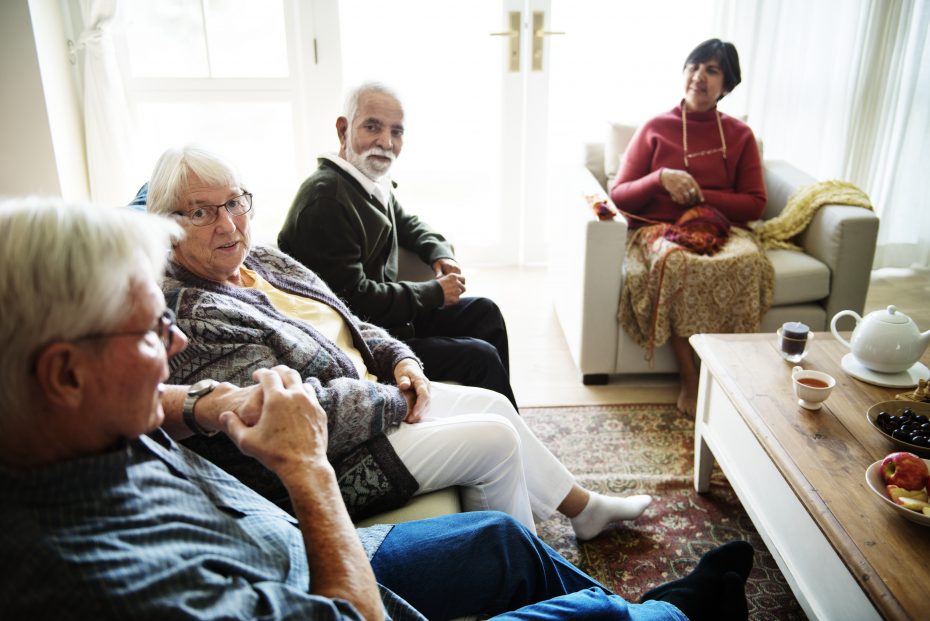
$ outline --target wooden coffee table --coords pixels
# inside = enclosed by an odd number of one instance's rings
[[[896,449],[894,445],[870,426],[865,415],[868,407],[906,390],[883,388],[862,382],[841,371],[840,359],[848,350],[828,333],[817,333],[801,366],[830,373],[838,383],[820,411],[812,412],[798,406],[792,390],[790,375],[792,365],[781,359],[773,334],[695,335],[689,340],[701,359],[701,374],[695,430],[695,490],[706,491],[715,457],[808,616],[813,619],[930,619],[930,529],[905,520],[882,505],[865,483],[865,468]]]

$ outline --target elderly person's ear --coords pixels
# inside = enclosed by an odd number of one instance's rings
[[[341,116],[337,118],[336,123],[337,134],[340,142],[340,147],[345,147],[346,143],[346,138],[348,126],[348,120],[346,116]]]
[[[50,403],[60,407],[76,408],[80,405],[83,391],[82,381],[83,377],[81,371],[76,349],[71,343],[63,342],[57,342],[49,345],[40,352],[36,359],[35,376],[40,389]]]

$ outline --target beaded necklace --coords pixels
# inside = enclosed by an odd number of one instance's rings
[[[681,103],[682,133],[682,140],[684,156],[684,165],[687,169],[689,165],[689,157],[692,158],[711,154],[721,152],[724,160],[727,160],[727,148],[723,131],[721,117],[719,111],[715,107],[715,113],[721,140],[721,147],[717,148],[700,151],[689,155],[688,149],[687,134],[686,106],[684,100]]]

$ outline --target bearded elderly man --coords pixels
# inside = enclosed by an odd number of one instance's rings
[[[340,145],[339,153],[322,155],[318,168],[299,189],[278,237],[278,247],[317,273],[362,319],[387,329],[397,338],[402,340],[419,356],[430,379],[482,387],[503,394],[517,407],[509,379],[508,344],[505,322],[495,302],[483,297],[463,297],[466,282],[448,241],[425,223],[403,209],[394,194],[389,172],[404,143],[404,112],[398,97],[386,86],[368,82],[353,90],[346,99],[345,114],[335,121]],[[410,250],[433,269],[436,278],[422,282],[398,281],[398,248]]]
[[[181,413],[172,398],[184,387],[165,387],[169,357],[183,351],[188,341],[177,328],[156,281],[165,266],[169,236],[181,233],[167,220],[123,210],[19,200],[0,205],[0,491],[0,619],[415,619],[439,619],[471,614],[499,615],[501,619],[610,619],[642,621],[746,618],[744,583],[752,564],[752,546],[738,541],[708,552],[689,576],[649,591],[643,604],[631,604],[604,589],[503,513],[477,512],[355,531],[341,498],[333,469],[326,457],[326,415],[297,372],[285,367],[256,370],[257,388],[222,387],[230,407],[219,414],[220,427],[242,451],[258,459],[283,481],[296,513],[292,517],[194,453],[176,444],[162,429],[184,430]]]

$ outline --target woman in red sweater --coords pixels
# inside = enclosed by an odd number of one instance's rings
[[[742,81],[736,47],[714,38],[698,45],[684,63],[684,98],[677,107],[644,123],[630,143],[610,194],[613,201],[627,216],[631,232],[628,242],[625,281],[618,317],[628,334],[651,354],[654,348],[670,341],[679,367],[682,383],[677,407],[693,414],[696,404],[698,375],[688,337],[694,333],[755,331],[771,300],[774,271],[745,225],[761,217],[766,201],[761,158],[751,129],[744,123],[717,110],[717,102]],[[714,254],[696,254],[667,239],[668,223],[674,223],[690,208],[701,205],[715,208],[734,225],[724,247]]]

